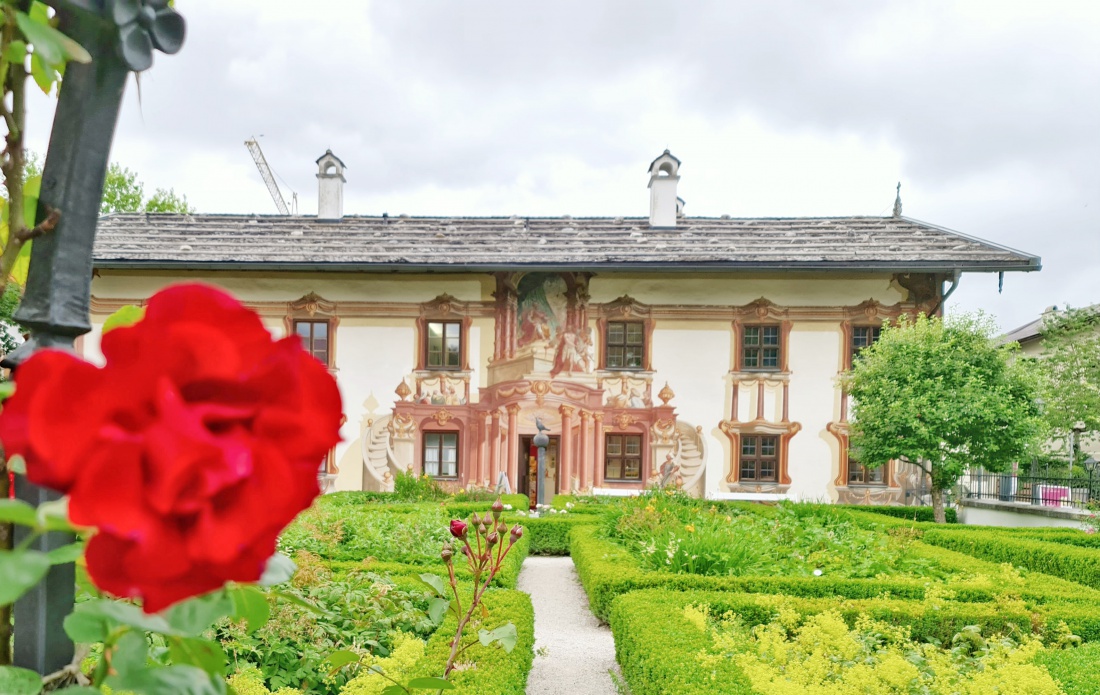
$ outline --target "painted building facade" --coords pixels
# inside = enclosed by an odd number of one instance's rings
[[[906,313],[937,312],[962,273],[1038,270],[1039,259],[901,216],[840,218],[746,219],[684,217],[676,193],[680,162],[666,152],[650,165],[651,212],[648,218],[484,218],[348,217],[337,209],[321,209],[317,217],[198,215],[110,215],[101,220],[93,286],[93,332],[80,343],[86,355],[97,355],[99,326],[120,305],[140,303],[166,284],[197,280],[220,285],[257,310],[275,334],[296,334],[337,376],[345,403],[344,439],[324,465],[334,490],[389,490],[398,471],[425,472],[453,487],[504,485],[524,493],[535,490],[531,443],[538,419],[550,429],[547,490],[625,494],[663,478],[699,495],[753,499],[781,498],[910,504],[919,481],[915,472],[892,466],[869,472],[847,456],[847,399],[837,382],[861,347],[873,341],[882,323]],[[320,159],[322,186],[344,180],[343,163]]]

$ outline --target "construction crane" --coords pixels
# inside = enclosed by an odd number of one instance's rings
[[[281,215],[288,215],[292,214],[275,180],[274,175],[264,156],[257,140],[253,137],[244,142],[249,150],[260,173],[266,184],[270,194]],[[297,214],[297,194],[292,192],[294,214]]]

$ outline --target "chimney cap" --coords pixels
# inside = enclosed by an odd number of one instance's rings
[[[655,176],[663,172],[671,176],[675,176],[679,166],[681,165],[681,160],[671,154],[669,150],[665,149],[663,153],[651,162],[648,169],[648,173]]]
[[[319,165],[323,162],[321,161],[329,160],[333,161],[339,164],[342,169],[346,169],[345,163],[330,150],[332,149],[327,149],[325,153],[317,159],[315,163]]]

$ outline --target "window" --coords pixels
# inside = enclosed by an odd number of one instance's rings
[[[428,369],[462,369],[462,326],[460,322],[431,321],[427,323],[426,359],[425,364]]]
[[[458,474],[458,433],[436,433],[428,432],[424,434],[423,459],[423,472],[429,476],[443,478],[456,478]]]
[[[881,328],[877,326],[857,326],[852,328],[851,345],[851,351],[853,362],[863,349],[870,346],[878,340],[881,332]]]
[[[741,438],[740,466],[740,481],[775,481],[778,465],[778,437],[749,435]]]
[[[848,480],[849,484],[865,485],[881,485],[885,484],[884,474],[886,469],[886,465],[871,469],[866,468],[857,462],[849,458],[848,465]]]
[[[641,322],[618,322],[612,321],[607,323],[606,344],[606,369],[643,369],[645,362],[644,356],[645,346],[645,324]]]
[[[605,441],[605,479],[615,481],[640,481],[642,477],[641,463],[642,449],[642,435],[623,435],[607,434]]]
[[[329,361],[330,355],[329,324],[327,320],[316,321],[312,320],[294,320],[293,325],[294,331],[301,339],[305,350],[318,360],[327,366],[331,363]]]
[[[742,353],[742,365],[744,369],[753,370],[779,370],[781,362],[780,355],[781,344],[780,325],[748,325],[743,328]]]

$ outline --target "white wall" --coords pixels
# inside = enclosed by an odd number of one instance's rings
[[[836,438],[825,429],[829,422],[839,419],[839,413],[833,411],[837,400],[836,376],[839,367],[842,336],[839,324],[795,322],[792,328],[789,341],[790,391],[789,415],[791,420],[800,423],[803,429],[790,440],[788,471],[792,481],[788,494],[791,498],[821,501],[834,501],[836,496],[833,484],[836,474],[833,451],[836,447]]]

